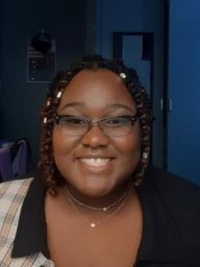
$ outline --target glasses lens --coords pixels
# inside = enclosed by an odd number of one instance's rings
[[[66,134],[71,135],[82,135],[87,131],[88,127],[88,121],[86,119],[79,117],[71,116],[62,116],[64,117],[60,117],[59,124],[60,126]]]
[[[103,129],[104,133],[110,136],[119,136],[128,134],[131,130],[132,126],[131,122],[131,118],[129,117],[114,117],[112,118],[107,118],[102,120],[101,122],[101,126]]]
[[[136,118],[137,117],[131,116],[126,116],[122,117],[111,117],[102,119],[98,121],[93,121],[93,123],[95,123],[101,128],[104,133],[105,134],[112,137],[113,136],[120,136],[128,134],[131,130],[133,125],[134,125]],[[57,120],[56,120],[59,125],[64,133],[68,135],[78,136],[83,135],[90,129],[91,125],[91,121],[88,119],[80,117],[74,116],[58,116]]]

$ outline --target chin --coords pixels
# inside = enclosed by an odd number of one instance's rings
[[[103,188],[91,187],[89,188],[85,188],[79,191],[82,194],[88,197],[95,198],[100,198],[105,196],[112,192],[112,188]]]

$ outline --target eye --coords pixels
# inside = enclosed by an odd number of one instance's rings
[[[67,126],[78,127],[85,126],[87,123],[85,119],[78,117],[72,116],[70,117],[66,116],[62,116],[64,117],[60,117],[60,119],[59,124]]]
[[[105,125],[109,127],[118,127],[130,124],[130,118],[122,117],[111,117],[113,118],[108,118],[103,121],[104,125]]]

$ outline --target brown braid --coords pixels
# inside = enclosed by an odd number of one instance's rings
[[[80,61],[76,62],[66,71],[62,71],[57,74],[52,81],[49,87],[49,92],[47,96],[47,101],[41,111],[42,126],[40,148],[40,157],[38,165],[42,172],[44,177],[47,190],[53,195],[57,195],[56,186],[65,184],[65,180],[61,175],[55,164],[52,149],[52,133],[54,125],[54,117],[60,102],[59,94],[63,92],[74,76],[81,70],[86,69],[96,70],[102,68],[109,69],[117,74],[124,73],[127,77],[122,78],[136,105],[138,118],[139,119],[141,136],[141,159],[133,175],[133,178],[136,185],[140,185],[142,182],[144,172],[149,162],[150,144],[151,122],[151,115],[148,95],[140,83],[136,71],[126,67],[121,59],[108,60],[96,55],[94,56],[85,56]]]

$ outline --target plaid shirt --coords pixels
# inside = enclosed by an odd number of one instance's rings
[[[26,179],[18,180],[7,182],[0,184],[0,267],[27,267],[31,266],[40,267],[44,266],[47,267],[51,267],[56,266],[52,262],[45,257],[41,252],[30,255],[24,257],[14,258],[11,255],[16,234],[20,215],[23,203],[33,178]]]

